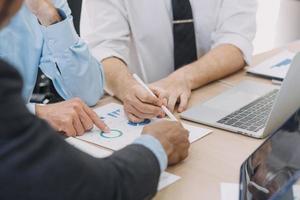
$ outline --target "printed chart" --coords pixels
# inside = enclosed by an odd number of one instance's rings
[[[118,150],[132,143],[135,139],[139,137],[141,133],[144,126],[151,123],[154,120],[146,120],[140,123],[136,123],[130,122],[125,114],[124,110],[122,105],[116,104],[109,104],[105,106],[97,109],[95,111],[102,120],[110,127],[111,131],[110,133],[102,133],[99,129],[95,128],[90,132],[82,136],[78,137],[80,139],[97,144],[104,147],[114,150]]]
[[[270,67],[273,68],[277,68],[286,67],[290,67],[288,66],[292,63],[292,59],[288,58],[286,59],[285,59],[282,61],[281,61],[278,63]]]
[[[112,103],[94,110],[102,120],[110,127],[111,131],[110,133],[104,133],[95,127],[91,132],[87,133],[82,136],[76,137],[82,140],[89,142],[114,150],[119,150],[132,143],[136,139],[140,136],[144,126],[162,119],[147,119],[140,123],[134,123],[129,121],[124,111],[123,106],[118,104]],[[205,136],[211,132],[212,130],[204,129],[186,124],[183,124],[186,129],[190,131],[190,135],[189,139],[191,143]]]
[[[247,72],[254,74],[268,77],[283,80],[285,77],[287,73],[295,55],[295,53],[287,50],[285,50],[270,58],[256,66],[248,68]]]

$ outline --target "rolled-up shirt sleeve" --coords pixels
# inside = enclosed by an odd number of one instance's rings
[[[240,49],[244,56],[245,61],[248,65],[251,63],[253,51],[253,45],[252,43],[255,36],[256,30],[256,20],[257,2],[253,0],[224,0],[222,4],[217,23],[216,30],[212,34],[212,39],[213,43],[212,48],[214,48],[221,44],[231,44],[235,46]]]
[[[124,4],[124,1],[120,0],[101,1],[91,0],[83,1],[83,5],[81,23],[81,34],[83,38],[88,44],[94,56],[100,61],[110,57],[116,57],[120,59],[125,63],[128,64],[129,60],[129,52],[130,30],[129,24],[127,19],[127,15]],[[101,8],[101,11],[98,9]]]
[[[104,82],[104,76],[102,67],[98,61],[91,54],[86,43],[78,36],[74,28],[72,15],[67,3],[65,0],[57,0],[55,5],[63,19],[61,22],[45,27],[41,25],[40,28],[44,37],[44,44],[41,62],[40,65],[41,70],[52,80],[57,91],[64,99],[68,99],[78,97],[90,106],[95,105],[103,94]]]

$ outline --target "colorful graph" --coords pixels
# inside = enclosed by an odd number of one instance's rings
[[[145,119],[144,121],[139,123],[135,123],[130,121],[129,120],[128,125],[133,126],[143,126],[147,125],[151,123],[151,120],[149,119]]]
[[[288,59],[290,58],[286,59],[271,67],[272,68],[278,68],[282,67],[287,66],[292,63],[292,59]]]
[[[107,114],[109,116],[115,118],[119,118],[120,114],[121,114],[121,110],[119,109],[116,110],[111,112]]]
[[[119,130],[115,129],[113,129],[109,132],[111,133],[108,133],[100,132],[100,136],[107,139],[119,138],[120,137],[123,135],[123,132]]]

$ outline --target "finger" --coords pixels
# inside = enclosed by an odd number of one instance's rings
[[[161,103],[161,105],[167,106],[167,103],[168,93],[164,91],[163,90],[158,88],[153,87],[151,88],[155,95],[160,99]],[[161,111],[159,115],[157,116],[160,118],[164,118],[166,116],[165,112],[161,109]]]
[[[173,96],[172,94],[169,98],[168,103],[168,107],[171,112],[174,112],[175,107],[178,97],[175,93]]]
[[[152,95],[146,91],[142,91],[144,92],[138,92],[137,91],[136,96],[141,102],[146,103],[160,107],[162,104],[161,100],[157,97]]]
[[[180,153],[180,160],[185,160],[183,159],[187,158],[189,151],[190,144],[191,143],[187,142],[182,144],[180,150],[181,148]]]
[[[130,121],[135,123],[139,123],[143,121],[144,120],[139,118],[133,114],[129,113],[127,113],[127,115]]]
[[[188,104],[188,100],[189,98],[187,94],[185,93],[184,93],[180,95],[180,103],[178,108],[178,112],[180,112],[180,113],[186,110]]]
[[[177,164],[180,160],[180,156],[177,152],[173,152],[169,158],[169,164],[170,166],[173,165]]]
[[[150,119],[156,117],[156,115],[150,114],[145,113],[141,112],[135,108],[131,105],[127,104],[125,107],[125,110],[129,113],[134,114],[137,118],[142,119]]]
[[[162,89],[154,87],[151,87],[151,89],[156,96],[160,99],[161,103],[163,103],[163,100],[168,98],[168,93]]]
[[[78,115],[77,114],[73,116],[73,125],[76,132],[76,135],[79,136],[83,135],[85,131],[80,119]]]
[[[158,116],[161,112],[161,107],[155,106],[145,103],[141,102],[137,97],[134,99],[132,99],[130,105],[131,105],[136,109],[143,113],[150,114],[154,116]]]
[[[187,158],[189,153],[188,148],[189,150],[189,146],[187,145],[183,148],[185,149],[181,152],[180,159],[181,160],[183,160]]]
[[[83,104],[83,106],[84,110],[91,120],[92,120],[96,127],[97,127],[102,131],[106,133],[109,133],[110,131],[109,127],[102,121],[94,111],[87,106],[88,105]]]
[[[163,105],[167,107],[168,107],[168,99],[167,98],[163,98]],[[166,117],[166,113],[162,110],[161,116],[160,114],[159,117],[164,118]]]
[[[79,109],[78,113],[79,115],[80,120],[83,126],[85,131],[89,131],[93,129],[94,122],[93,124],[93,122],[83,109]]]
[[[73,123],[68,123],[70,124],[65,124],[63,130],[64,133],[69,137],[76,137],[76,131],[73,125]]]
[[[168,105],[168,98],[164,98],[163,101],[163,105],[166,106]]]

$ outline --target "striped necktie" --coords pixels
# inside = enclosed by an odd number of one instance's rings
[[[189,0],[172,0],[173,18],[173,26],[174,48],[174,66],[175,70],[185,65],[193,62],[197,60],[197,52],[195,32],[194,25],[193,15],[191,5]]]

